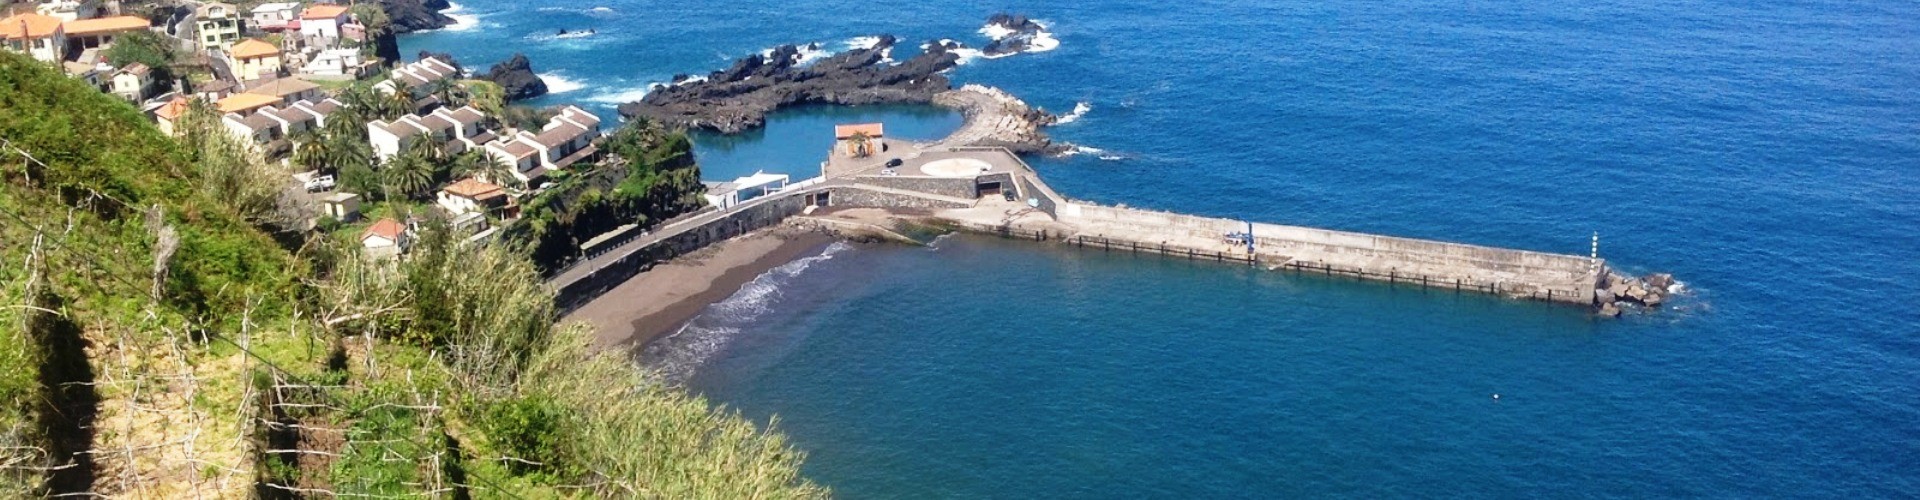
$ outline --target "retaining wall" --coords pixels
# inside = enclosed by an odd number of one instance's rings
[[[777,199],[737,208],[720,219],[694,228],[652,244],[596,270],[589,276],[556,291],[556,303],[561,311],[569,311],[590,301],[606,291],[621,284],[660,261],[691,252],[717,242],[780,223],[787,218],[800,213],[805,207],[805,196],[782,196]]]
[[[858,183],[888,188],[928,193],[947,197],[973,199],[978,197],[977,186],[973,177],[963,178],[902,176],[866,176],[855,179]]]

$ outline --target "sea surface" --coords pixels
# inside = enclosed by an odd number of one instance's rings
[[[1597,231],[1602,255],[1624,272],[1673,272],[1686,286],[1670,307],[1607,321],[1561,306],[965,236],[945,237],[929,248],[840,245],[760,277],[661,346],[651,363],[721,404],[777,426],[809,454],[805,474],[848,498],[1612,497],[1920,497],[1920,4],[1908,1],[1592,1],[1164,2],[1141,0],[994,4],[948,0],[862,6],[820,1],[466,0],[460,27],[402,38],[403,51],[448,51],[475,67],[524,51],[558,91],[535,104],[577,103],[603,113],[677,74],[702,74],[778,44],[818,42],[829,53],[886,32],[909,42],[946,38],[983,46],[982,21],[1000,7],[1043,20],[1059,43],[1053,50],[969,62],[950,74],[958,82],[999,86],[1055,112],[1084,111],[1051,132],[1080,154],[1031,162],[1068,197],[1211,215],[1584,255]],[[836,122],[881,120],[893,135],[934,138],[959,125],[954,114],[924,107],[806,108],[773,116],[767,130],[730,138],[700,136],[697,153],[714,181],[762,171],[814,176]],[[593,37],[555,38],[556,30],[591,30]]]

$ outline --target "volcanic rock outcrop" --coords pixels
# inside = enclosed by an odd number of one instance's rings
[[[1045,32],[1045,27],[1023,15],[1000,13],[989,17],[987,24],[988,29],[1003,30],[1006,34],[997,38],[982,49],[983,54],[991,57],[1014,54],[1033,48],[1035,39]]]
[[[896,103],[924,104],[951,87],[948,79],[940,73],[956,66],[960,57],[939,44],[931,44],[923,54],[897,64],[886,64],[886,55],[898,41],[887,35],[871,47],[851,50],[802,66],[802,52],[794,45],[783,45],[767,53],[744,57],[728,68],[700,78],[676,78],[675,82],[655,89],[640,101],[619,105],[619,112],[626,117],[647,117],[669,125],[736,133],[764,125],[765,115],[783,106],[811,103],[849,105]]]
[[[549,90],[544,81],[533,71],[529,59],[523,54],[517,53],[509,60],[493,65],[488,72],[480,76],[481,79],[491,81],[501,86],[507,101],[514,101],[528,99],[545,95]]]
[[[387,14],[393,33],[403,33],[439,29],[454,24],[456,20],[440,12],[451,7],[447,0],[380,0],[380,4]]]

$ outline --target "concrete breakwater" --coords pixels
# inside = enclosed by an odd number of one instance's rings
[[[641,237],[622,238],[589,253],[594,255],[548,280],[560,292],[563,309],[584,302],[658,261],[723,239],[806,215],[798,224],[839,233],[853,228],[867,234],[886,229],[869,212],[851,218],[848,208],[881,209],[894,222],[936,222],[973,231],[1111,251],[1124,250],[1198,260],[1241,262],[1273,269],[1487,293],[1516,298],[1593,306],[1604,315],[1618,315],[1622,302],[1658,306],[1674,282],[1664,274],[1641,279],[1615,274],[1598,255],[1571,255],[1227,219],[1099,205],[1069,200],[1052,189],[1031,166],[1007,148],[974,146],[994,143],[993,137],[1032,137],[1038,126],[1030,107],[1008,105],[1005,92],[969,85],[947,95],[948,105],[970,108],[969,123],[953,136],[929,144],[883,139],[882,155],[837,143],[822,166],[822,175],[724,210],[712,210],[663,227]]]

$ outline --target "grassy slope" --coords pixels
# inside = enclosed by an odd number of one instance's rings
[[[501,487],[522,496],[815,497],[825,492],[797,477],[800,456],[781,440],[732,415],[713,413],[707,402],[657,385],[619,359],[589,352],[586,332],[538,325],[517,333],[539,337],[515,380],[476,382],[473,369],[448,365],[447,344],[411,344],[379,324],[417,333],[429,312],[485,311],[459,301],[502,300],[487,280],[534,280],[526,260],[497,249],[465,250],[453,257],[492,263],[442,298],[456,305],[413,303],[350,332],[315,321],[342,274],[317,271],[346,261],[289,252],[242,219],[218,194],[199,189],[194,156],[158,132],[131,107],[24,57],[0,51],[0,136],[10,147],[0,147],[0,326],[0,450],[17,443],[53,452],[0,452],[0,466],[70,461],[46,430],[85,422],[98,431],[80,441],[97,452],[54,488],[159,497],[235,497],[283,492],[258,486],[262,479],[341,492],[402,493],[471,484],[477,494]],[[277,461],[261,396],[276,376],[329,386],[311,399],[326,406],[288,417],[346,437],[306,437],[295,446],[328,450],[327,460]],[[0,497],[41,485],[48,477],[24,469],[0,467]],[[178,233],[179,247],[166,262],[160,294],[151,293],[163,225]],[[499,333],[461,321],[429,334],[486,343]],[[529,444],[553,454],[536,470],[508,466]],[[539,286],[516,287],[515,305],[551,300]],[[87,395],[49,387],[50,378],[86,381]],[[48,411],[49,398],[91,411]],[[11,146],[27,151],[47,167],[23,159]],[[505,416],[534,415],[537,427]]]

